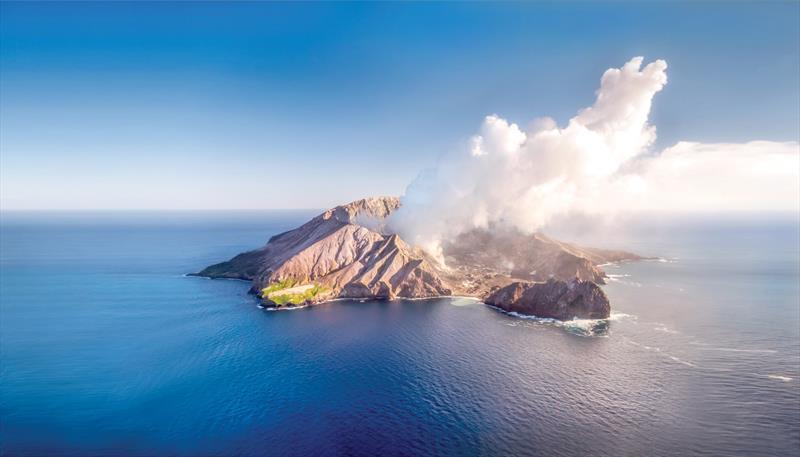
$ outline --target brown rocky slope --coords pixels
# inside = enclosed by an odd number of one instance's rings
[[[196,275],[212,278],[232,278],[252,281],[251,291],[260,296],[268,307],[311,304],[336,298],[420,298],[451,295],[466,295],[482,298],[497,295],[491,293],[514,282],[544,281],[552,278],[557,283],[577,279],[579,284],[601,282],[606,274],[596,265],[612,261],[636,259],[635,255],[623,252],[582,248],[548,238],[540,234],[526,235],[515,232],[476,230],[462,235],[443,246],[446,267],[421,250],[407,244],[398,235],[384,232],[382,221],[401,204],[398,198],[379,197],[360,200],[328,210],[298,228],[272,237],[266,245],[256,250],[240,254],[228,261],[207,267]]]
[[[599,286],[592,282],[574,278],[567,281],[563,281],[551,279],[543,283],[532,283],[514,282],[491,293],[483,302],[498,307],[506,311],[546,318],[552,318],[562,320],[568,320],[575,317],[589,319],[600,319],[607,318],[610,314],[610,304],[605,294]]]

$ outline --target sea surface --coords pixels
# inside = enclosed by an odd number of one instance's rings
[[[378,302],[341,301],[293,311],[260,310],[244,282],[183,276],[265,242],[270,236],[305,222],[313,211],[279,212],[156,213],[3,213],[0,219],[0,454],[12,456],[83,455],[123,456],[212,455],[398,455],[421,456],[454,455],[762,456],[800,454],[800,229],[796,216],[782,217],[650,220],[604,237],[605,243],[656,258],[646,261],[606,266],[614,316],[607,322],[577,321],[565,325],[511,316],[474,301],[460,299]]]

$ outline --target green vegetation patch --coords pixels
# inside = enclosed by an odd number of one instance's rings
[[[272,284],[262,290],[262,298],[265,298],[279,306],[298,305],[311,301],[321,294],[327,293],[329,289],[318,284],[314,284],[301,292],[295,292],[281,293],[282,290],[298,287],[296,281],[290,280],[284,281]]]
[[[267,298],[269,294],[281,290],[291,288],[297,285],[297,281],[293,279],[288,279],[273,283],[266,287],[262,289],[261,294],[261,298]]]

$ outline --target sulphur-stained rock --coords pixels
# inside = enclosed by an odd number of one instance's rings
[[[602,319],[610,316],[610,305],[607,297],[600,287],[591,281],[586,281],[575,278],[568,281],[551,279],[544,283],[514,282],[490,294],[484,301],[488,304],[498,307],[506,311],[539,317],[563,320],[570,320],[574,318],[587,319]]]

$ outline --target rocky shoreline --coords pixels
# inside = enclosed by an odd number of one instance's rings
[[[228,261],[210,266],[194,275],[203,277],[252,281],[250,292],[260,297],[264,308],[286,309],[312,305],[337,299],[414,299],[459,296],[472,297],[507,311],[541,317],[567,320],[574,318],[602,319],[610,315],[610,306],[607,298],[597,284],[604,283],[605,273],[598,265],[641,258],[627,252],[585,248],[554,240],[538,233],[530,234],[500,230],[471,230],[444,244],[445,265],[422,250],[409,245],[397,234],[389,233],[382,222],[400,206],[400,200],[391,196],[360,200],[328,210],[296,229],[274,236],[261,248],[240,254]]]

